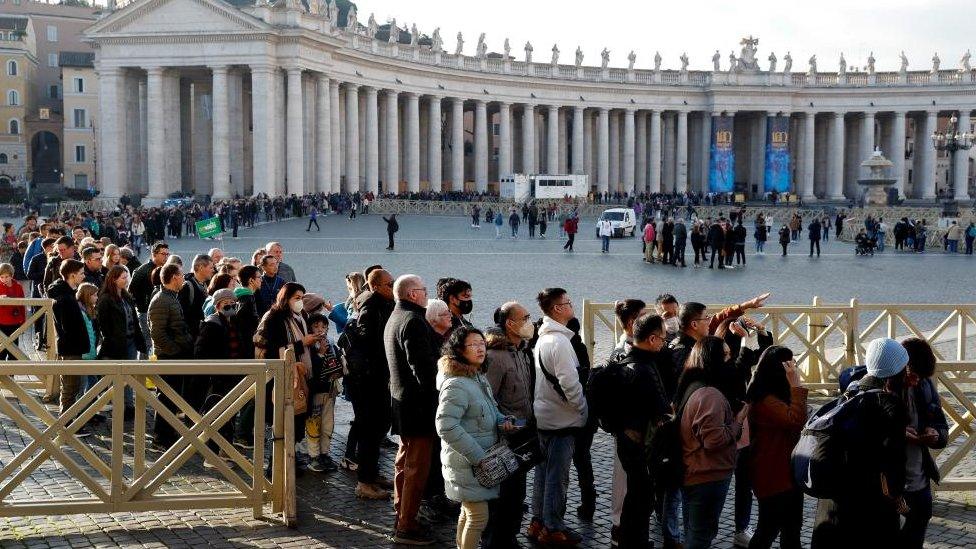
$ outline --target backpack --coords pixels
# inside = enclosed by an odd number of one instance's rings
[[[791,467],[795,484],[806,494],[821,499],[833,499],[849,490],[849,478],[857,473],[851,470],[849,450],[860,433],[858,411],[865,398],[876,398],[881,390],[873,389],[857,393],[848,392],[821,407],[814,415],[809,418],[791,455]]]
[[[683,460],[683,446],[681,436],[681,419],[687,402],[696,391],[706,386],[703,382],[695,382],[688,386],[675,412],[661,423],[654,432],[648,446],[648,466],[655,484],[658,488],[673,489],[680,488],[683,484],[685,473],[685,468]]]
[[[364,347],[358,325],[358,318],[349,319],[342,333],[336,341],[336,345],[340,361],[343,367],[344,373],[354,378],[367,374],[367,359],[366,355],[363,351]]]
[[[612,360],[591,369],[586,386],[586,393],[589,415],[598,422],[600,427],[608,433],[613,434],[619,433],[627,415],[627,403],[622,397],[635,376],[634,368],[627,366],[633,362],[623,360]]]

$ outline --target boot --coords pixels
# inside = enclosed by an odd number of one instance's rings
[[[595,503],[597,492],[591,489],[582,492],[581,497],[581,503],[577,510],[577,514],[580,519],[584,521],[591,521],[595,512]]]

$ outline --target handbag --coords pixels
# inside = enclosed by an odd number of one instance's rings
[[[500,484],[518,471],[521,464],[517,455],[505,442],[499,442],[489,448],[481,461],[473,466],[474,474],[480,485],[486,488],[491,488]]]
[[[295,415],[300,415],[306,413],[308,409],[309,389],[304,364],[297,362],[294,365],[293,399],[293,407]]]

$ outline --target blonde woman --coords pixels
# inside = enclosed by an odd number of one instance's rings
[[[108,270],[117,265],[120,265],[121,261],[121,255],[120,248],[114,244],[110,244],[105,247],[103,255],[103,267]]]

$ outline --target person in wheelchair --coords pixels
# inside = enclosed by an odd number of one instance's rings
[[[861,228],[857,235],[855,237],[855,255],[873,255],[877,240],[868,236],[864,228]]]

